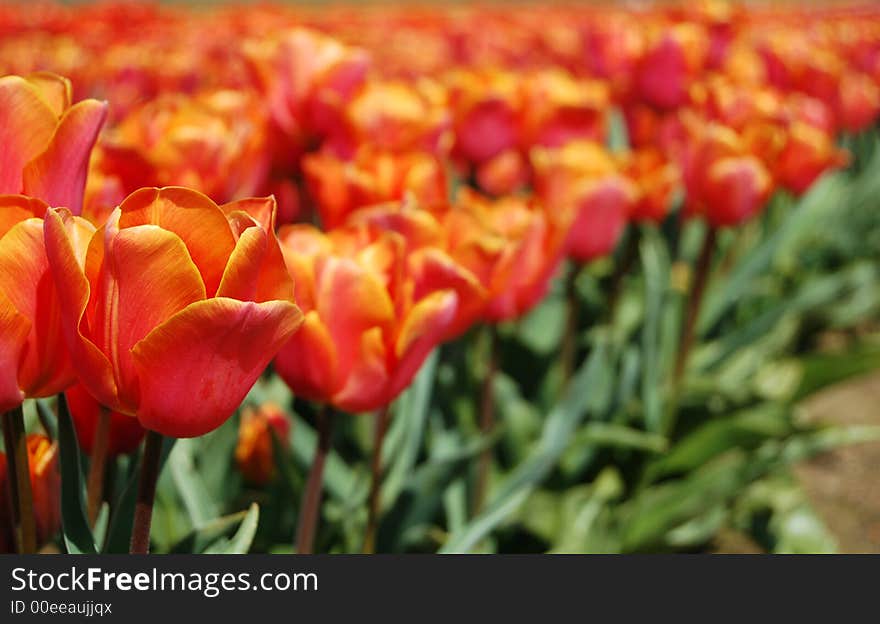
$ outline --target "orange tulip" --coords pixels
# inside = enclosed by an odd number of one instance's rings
[[[550,218],[536,199],[510,196],[493,200],[468,189],[461,189],[454,205],[442,218],[448,253],[455,262],[475,275],[487,292],[487,302],[483,316],[487,321],[495,323],[520,317],[531,309],[545,294],[552,278],[563,258],[567,224],[562,216],[559,222]]]
[[[368,144],[383,150],[395,152],[425,151],[440,155],[448,151],[451,142],[450,121],[445,90],[436,82],[426,79],[410,83],[402,81],[368,81],[351,99],[344,108],[344,120],[327,140],[329,149],[340,154],[350,154],[357,145]]]
[[[316,203],[322,226],[327,229],[339,227],[348,215],[359,208],[391,200],[398,200],[410,195],[418,203],[435,204],[446,200],[448,183],[443,162],[429,152],[412,152],[397,154],[362,146],[351,160],[344,160],[330,153],[323,152],[307,155],[303,160],[303,170],[310,194]]]
[[[43,435],[32,434],[27,436],[27,451],[38,545],[46,544],[61,528],[60,495],[60,475],[58,463],[58,446]],[[4,453],[0,453],[0,553],[12,552],[15,542],[12,511],[8,506],[11,498],[7,491],[7,461]]]
[[[216,201],[223,203],[264,191],[269,169],[266,121],[256,99],[246,92],[219,90],[191,96],[175,93],[164,94],[136,109],[109,131],[102,140],[88,188],[94,202],[101,200],[99,189],[105,190],[113,182],[120,196],[110,204],[89,206],[87,211],[96,214],[95,222],[102,223],[122,198],[140,188],[147,186],[185,186],[198,189]]]
[[[639,196],[639,189],[623,172],[623,166],[603,148],[596,143],[582,141],[570,143],[563,148],[552,150],[533,150],[533,160],[536,170],[537,190],[544,203],[553,212],[559,228],[568,227],[568,253],[579,262],[588,262],[612,252],[620,239]]]
[[[785,144],[775,161],[774,175],[779,184],[796,194],[803,194],[820,175],[826,171],[845,165],[848,161],[847,153],[837,148],[829,134],[804,123],[794,123],[788,132]]]
[[[409,384],[425,358],[442,339],[454,321],[460,302],[456,290],[446,287],[416,286],[408,273],[407,242],[400,233],[368,227],[324,234],[309,225],[283,226],[279,234],[288,267],[296,282],[296,300],[306,315],[303,326],[281,351],[275,361],[276,370],[298,396],[330,404],[346,412],[359,413],[386,406]]]
[[[96,429],[99,423],[101,406],[88,392],[82,384],[76,384],[67,390],[65,394],[70,413],[76,432],[80,448],[88,455],[92,455]],[[107,455],[113,456],[131,453],[136,450],[145,435],[145,431],[138,421],[126,415],[111,411],[109,421],[109,427],[107,441]]]
[[[107,113],[107,104],[93,100],[84,100],[72,106],[71,84],[64,78],[50,73],[38,73],[27,77],[7,76],[0,79],[0,194],[23,194],[40,199],[53,206],[64,206],[77,215],[81,212],[87,170],[91,151]]]
[[[246,408],[242,411],[238,441],[234,454],[237,467],[247,481],[259,486],[270,482],[275,473],[275,461],[271,436],[274,432],[281,442],[286,442],[290,431],[290,422],[279,407],[272,403],[266,403],[255,409],[250,407]]]
[[[50,271],[42,233],[47,206],[39,200],[22,196],[0,196],[0,414],[17,406],[27,397],[47,397],[62,391],[75,381],[75,370],[65,345],[60,323],[59,297]],[[85,254],[85,242],[95,229],[81,217],[72,217],[63,225],[71,238],[72,252],[82,258]]]
[[[71,217],[65,210],[48,210],[45,221],[46,249],[52,271],[58,283],[65,335],[83,385],[100,403],[110,409],[136,417],[143,428],[174,437],[198,436],[213,430],[231,415],[274,354],[295,333],[302,316],[293,301],[293,285],[286,272],[274,232],[274,199],[242,200],[221,207],[199,192],[173,187],[163,189],[149,188],[134,192],[113,212],[107,224],[90,239],[85,259],[76,256],[73,238],[64,230]]]

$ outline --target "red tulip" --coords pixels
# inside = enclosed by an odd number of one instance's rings
[[[143,189],[129,196],[112,214],[107,224],[91,238],[85,262],[74,253],[73,240],[64,228],[71,218],[64,210],[49,210],[44,224],[48,261],[58,284],[65,335],[83,385],[101,404],[112,410],[137,417],[143,428],[176,437],[198,436],[213,430],[231,415],[278,349],[292,336],[301,321],[301,313],[293,303],[293,286],[285,270],[274,232],[274,200],[242,200],[221,207],[196,191],[171,187],[162,189]]]
[[[48,207],[39,200],[21,196],[0,196],[0,414],[17,406],[27,397],[48,397],[62,391],[74,382],[76,373],[63,338],[60,322],[59,297],[50,271],[42,233],[44,215]],[[64,223],[65,233],[71,239],[71,254],[81,259],[85,256],[87,241],[95,229],[81,217],[71,217]]]
[[[90,153],[107,113],[107,104],[93,100],[84,100],[72,106],[70,81],[54,74],[40,73],[26,77],[10,76],[0,78],[0,143],[3,147],[0,157],[0,194],[22,194],[40,199],[53,206],[64,206],[76,214],[81,213],[83,196]]]
[[[37,543],[41,545],[46,543],[61,529],[60,492],[61,483],[58,462],[58,446],[44,435],[31,434],[27,436],[27,451]],[[7,461],[4,453],[0,453],[0,553],[12,552],[15,542],[14,527],[12,523],[13,514],[9,505]]]

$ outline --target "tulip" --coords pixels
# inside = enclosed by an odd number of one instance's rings
[[[81,213],[83,196],[90,153],[107,114],[107,104],[93,100],[85,100],[73,105],[70,82],[62,77],[48,73],[38,73],[27,77],[11,76],[0,78],[0,145],[4,146],[0,160],[0,194],[22,194],[40,199],[53,206],[64,206],[76,214]]]
[[[275,464],[272,440],[272,435],[276,435],[280,441],[285,442],[289,438],[290,422],[279,407],[271,402],[255,408],[245,408],[242,413],[238,441],[234,454],[237,467],[247,481],[260,487],[271,481],[275,473]]]
[[[213,430],[232,414],[272,357],[297,329],[302,317],[293,300],[293,285],[286,273],[273,231],[274,200],[243,200],[220,206],[198,192],[171,187],[162,189],[148,188],[133,193],[113,212],[107,224],[90,239],[85,261],[74,254],[74,241],[65,228],[71,217],[65,210],[51,210],[46,213],[45,238],[49,263],[58,283],[64,331],[83,385],[101,404],[114,411],[136,417],[143,428],[173,437],[194,437]]]
[[[426,152],[412,152],[397,154],[364,146],[358,150],[353,159],[345,160],[327,152],[320,152],[306,156],[303,160],[303,170],[310,193],[316,204],[324,228],[333,229],[341,226],[348,215],[360,208],[392,200],[398,200],[409,197],[421,204],[436,204],[446,201],[448,183],[443,163],[433,154]]]
[[[189,96],[178,94],[165,94],[135,109],[108,132],[102,141],[89,186],[90,192],[93,185],[106,189],[110,178],[116,182],[121,198],[144,186],[186,186],[199,189],[214,200],[222,203],[253,195],[265,189],[269,169],[266,121],[256,99],[248,93],[228,90],[216,90]],[[119,201],[90,207],[93,212],[108,214]]]
[[[33,511],[36,524],[36,537],[38,546],[47,543],[58,531],[61,527],[60,498],[60,474],[58,464],[58,445],[42,435],[32,434],[27,436],[26,442],[29,468],[29,477],[33,501]],[[7,468],[7,462],[4,454],[0,452],[0,553],[12,552],[15,543],[13,519],[15,515],[9,505],[11,485]]]
[[[775,162],[774,175],[780,185],[799,195],[804,193],[823,172],[845,165],[848,161],[847,153],[836,148],[830,136],[826,133],[804,123],[795,122],[789,130],[785,144]]]
[[[406,258],[402,237],[392,232],[378,233],[376,238],[341,254],[336,251],[333,238],[308,226],[284,226],[279,233],[287,265],[296,282],[296,301],[305,314],[302,327],[282,349],[275,361],[276,370],[297,395],[353,413],[375,410],[389,404],[410,382],[423,361],[454,321],[459,302],[456,293],[449,288],[415,292],[405,274]]]
[[[76,380],[76,372],[64,342],[60,319],[62,315],[56,284],[51,275],[42,233],[47,206],[39,200],[22,196],[1,196],[0,201],[0,331],[0,413],[15,409],[27,397],[48,397],[62,391]],[[95,229],[81,217],[71,217],[62,225],[66,235],[70,237],[72,254],[82,260],[85,256],[86,242]]]
[[[468,189],[461,189],[452,210],[443,216],[447,252],[454,262],[474,275],[487,292],[487,302],[482,318],[492,324],[521,317],[542,299],[563,257],[567,225],[563,216],[557,221],[550,218],[536,198],[506,197],[492,200]]]

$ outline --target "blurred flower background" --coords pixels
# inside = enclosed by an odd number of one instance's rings
[[[880,552],[880,281],[880,8],[868,2],[750,3],[746,2],[318,4],[36,1],[0,4],[0,409],[3,415],[4,460],[0,466],[0,550],[7,552]]]

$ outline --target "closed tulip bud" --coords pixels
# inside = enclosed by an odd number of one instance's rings
[[[0,196],[0,414],[17,406],[27,397],[48,397],[62,391],[74,382],[76,375],[63,335],[60,323],[61,310],[56,283],[51,273],[43,239],[43,218],[48,208],[42,201],[22,196]],[[69,236],[71,254],[81,259],[85,257],[87,242],[95,228],[80,217],[70,217],[63,225],[65,236]]]
[[[750,156],[730,158],[721,158],[710,166],[703,182],[704,214],[707,221],[714,227],[735,226],[749,219],[760,211],[766,204],[773,190],[773,180],[764,166],[757,158]]]
[[[290,421],[279,407],[272,403],[265,403],[256,408],[248,407],[242,411],[238,440],[234,455],[237,468],[248,482],[254,485],[261,486],[271,481],[275,474],[275,463],[272,436],[275,435],[281,443],[286,443],[290,430]]]
[[[99,425],[102,407],[88,392],[82,384],[76,384],[65,392],[68,407],[76,432],[80,448],[88,455],[92,456],[96,430]],[[116,412],[109,412],[109,427],[107,441],[107,453],[110,457],[132,453],[137,449],[146,432],[137,420],[127,415]]]
[[[46,543],[61,529],[60,494],[61,482],[58,461],[58,445],[43,435],[32,434],[27,436],[27,448],[36,534],[38,546]],[[12,509],[8,506],[10,500],[7,467],[7,460],[4,454],[0,452],[0,552],[12,552],[15,539]]]
[[[520,114],[522,104],[518,77],[512,73],[494,71],[478,72],[459,71],[452,74],[447,81],[450,91],[450,103],[454,118],[453,123],[455,139],[453,154],[458,160],[470,165],[477,165],[493,158],[501,153],[518,147],[521,141]]]
[[[860,73],[846,72],[840,81],[838,97],[838,116],[841,127],[850,132],[860,132],[869,127],[875,120],[880,112],[880,88],[868,75]]]
[[[22,194],[40,199],[53,206],[64,206],[76,214],[80,215],[90,154],[107,113],[107,103],[88,99],[72,105],[71,85],[65,78],[50,73],[39,73],[27,77],[9,76],[0,78],[0,144],[3,150],[0,160],[0,194]]]
[[[293,301],[293,285],[287,273],[273,231],[275,206],[273,199],[244,200],[220,206],[196,191],[172,187],[142,189],[129,196],[112,214],[107,224],[90,238],[86,257],[78,257],[67,225],[72,217],[65,210],[49,210],[45,220],[45,239],[49,264],[57,281],[66,341],[77,364],[80,380],[92,396],[108,409],[136,417],[143,428],[174,437],[198,436],[213,430],[232,414],[275,353],[290,338],[301,322],[301,313]]]
[[[687,102],[689,86],[705,63],[708,52],[708,39],[705,31],[699,25],[682,23],[666,28],[640,60],[636,80],[636,87],[639,97],[651,106],[661,109],[673,109]]]
[[[625,228],[638,195],[635,185],[625,177],[616,174],[601,179],[587,180],[580,184],[575,192],[572,207],[575,213],[569,233],[568,250],[571,257],[580,262],[588,262],[607,255],[613,252]]]

